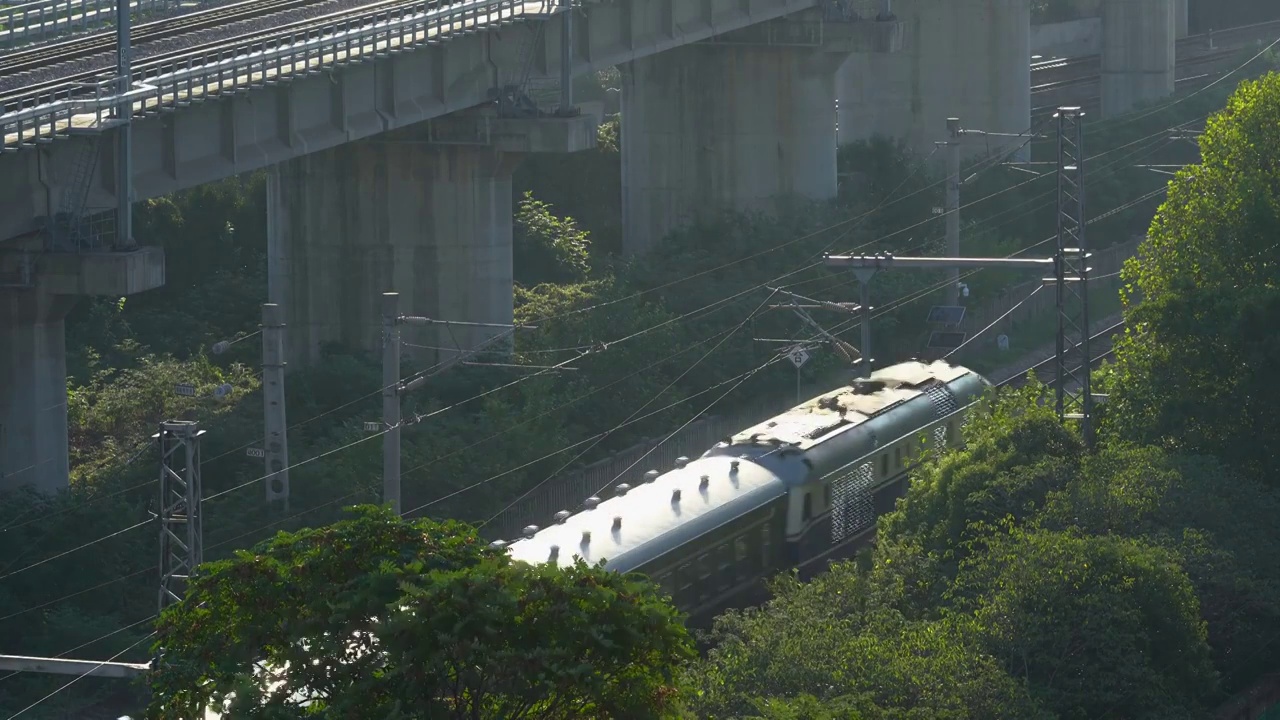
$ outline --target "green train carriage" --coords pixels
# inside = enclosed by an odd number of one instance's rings
[[[527,527],[523,538],[507,546],[515,560],[571,564],[575,556],[624,572],[642,572],[657,582],[690,617],[691,624],[703,625],[725,608],[756,603],[767,596],[764,580],[780,571],[796,567],[804,579],[825,569],[833,561],[851,556],[872,538],[877,515],[890,510],[905,490],[908,471],[921,450],[959,445],[965,410],[990,384],[968,369],[943,362],[898,364],[811,400],[721,442],[693,461],[634,487],[619,485],[610,499],[588,498],[581,513],[560,512],[548,528]]]

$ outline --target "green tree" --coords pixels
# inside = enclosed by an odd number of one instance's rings
[[[467,525],[403,520],[384,508],[362,507],[353,518],[319,529],[282,534],[248,552],[201,566],[182,602],[164,613],[157,624],[157,645],[165,651],[153,681],[148,718],[188,719],[230,695],[226,711],[233,717],[290,718],[572,718],[584,711],[596,717],[656,717],[675,700],[675,671],[693,652],[678,614],[645,580],[579,564],[564,570],[513,563],[503,551],[490,548]]]
[[[1117,437],[1160,442],[1185,451],[1211,453],[1240,468],[1273,476],[1278,460],[1276,443],[1256,442],[1256,438],[1280,434],[1280,417],[1272,410],[1280,395],[1267,370],[1280,360],[1280,341],[1265,329],[1280,321],[1276,235],[1280,228],[1280,172],[1276,166],[1275,148],[1280,146],[1280,74],[1241,83],[1223,111],[1211,117],[1199,142],[1204,161],[1181,170],[1169,186],[1168,200],[1160,207],[1138,256],[1125,265],[1128,335],[1118,344],[1107,421]]]
[[[1081,537],[1074,534],[1014,528],[983,540],[984,549],[965,560],[950,594],[958,612],[971,612],[984,649],[998,658],[1010,674],[1029,685],[1033,693],[1064,720],[1095,718],[1110,715],[1135,718],[1192,718],[1214,687],[1215,674],[1210,661],[1205,628],[1193,588],[1174,554],[1157,547],[1116,536]]]
[[[1237,475],[1212,458],[1173,456],[1156,447],[1117,445],[1104,448],[1086,460],[1081,476],[1049,500],[1041,524],[1052,529],[1072,527],[1096,535],[1122,534],[1156,544],[1178,555],[1195,588],[1213,656],[1228,691],[1235,691],[1274,665],[1280,654],[1272,642],[1280,625],[1280,530],[1274,522],[1280,515],[1280,495],[1255,481]]]
[[[525,193],[516,210],[513,243],[513,264],[516,281],[528,286],[544,282],[557,283],[578,282],[585,280],[590,271],[590,234],[580,228],[572,217],[559,218],[551,212],[551,206],[534,198],[531,191]]]
[[[905,539],[913,540],[927,554],[933,555],[953,566],[964,555],[968,541],[1010,517],[1020,520],[1035,515],[1050,491],[1063,487],[1078,472],[1083,446],[1078,437],[1062,425],[1051,406],[1038,402],[1044,391],[1043,386],[1033,382],[1020,391],[999,393],[982,411],[974,414],[964,431],[966,447],[929,461],[913,474],[911,485],[896,511],[885,516],[878,525],[878,535],[890,541]]]
[[[978,636],[972,621],[959,616],[940,621],[909,621],[890,608],[878,606],[867,577],[851,563],[843,563],[806,585],[785,577],[774,582],[775,597],[761,610],[731,611],[718,618],[709,640],[714,644],[706,659],[692,670],[690,708],[698,718],[762,717],[780,720],[811,712],[833,718],[1004,718],[1025,720],[1046,717],[1019,683],[1015,682],[992,656],[983,653],[975,641]]]

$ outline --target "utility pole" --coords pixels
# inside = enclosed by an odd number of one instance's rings
[[[1011,137],[1021,137],[1025,134],[997,133],[961,128],[960,118],[947,118],[948,140],[935,143],[937,147],[947,149],[947,178],[945,204],[947,251],[949,257],[960,257],[961,210],[960,195],[961,187],[971,181],[976,173],[961,181],[961,148],[966,144],[981,143],[985,145],[990,142],[990,138]],[[948,304],[954,306],[959,304],[961,293],[959,269],[951,269],[947,297]]]
[[[946,220],[947,254],[951,257],[960,257],[960,142],[961,135],[960,120],[956,118],[947,118],[947,126],[950,140],[939,144],[945,146],[947,151],[948,175],[946,189]],[[959,288],[960,278],[958,267],[950,270],[950,282],[948,288],[948,305],[959,305],[960,292]]]
[[[159,504],[160,576],[158,603],[160,611],[180,601],[190,577],[203,559],[203,544],[201,498],[202,494],[200,440],[204,433],[194,421],[168,421],[160,423],[159,433],[152,438],[158,441],[161,457],[159,484],[160,500]]]
[[[561,95],[559,113],[563,117],[570,117],[576,114],[573,104],[572,70],[573,60],[573,35],[574,29],[572,0],[560,0],[562,23],[560,58],[561,65],[560,70]]]
[[[284,325],[280,305],[268,303],[262,306],[264,425],[264,443],[263,454],[266,472],[265,494],[268,504],[282,503],[284,512],[288,514],[289,502],[289,464],[284,377],[285,363],[283,359],[282,338]]]
[[[401,511],[400,492],[400,428],[401,424],[400,391],[400,359],[401,349],[399,303],[399,293],[390,292],[382,294],[383,325],[383,430],[384,434],[383,455],[383,502],[391,504],[393,512],[399,515]]]
[[[131,130],[132,99],[130,95],[131,85],[131,47],[130,4],[128,0],[117,0],[116,4],[118,103],[114,111],[114,119],[118,124],[116,131],[116,181],[117,219],[115,247],[122,250],[135,248],[135,243],[132,233],[132,218],[131,213],[133,189],[132,179]]]
[[[868,282],[876,272],[894,267],[929,269],[953,269],[998,267],[1041,271],[1044,282],[1056,286],[1058,320],[1056,348],[1056,410],[1061,420],[1079,419],[1085,442],[1091,445],[1094,439],[1092,420],[1091,360],[1089,349],[1088,285],[1088,252],[1085,244],[1083,146],[1082,114],[1077,106],[1059,108],[1059,166],[1058,241],[1055,255],[1050,258],[1032,258],[896,257],[888,254],[869,256],[825,256],[827,267],[845,267],[853,269],[863,287],[864,307]],[[868,325],[864,309],[864,356],[869,346]],[[1053,277],[1044,276],[1049,269],[1053,271]],[[1073,383],[1079,384],[1078,390],[1068,386]]]
[[[383,418],[381,426],[376,423],[366,423],[366,430],[381,430],[384,434],[383,457],[383,502],[390,503],[397,514],[401,512],[400,432],[403,425],[400,401],[402,396],[423,386],[430,378],[440,374],[463,362],[469,357],[484,350],[516,330],[537,329],[531,326],[476,322],[449,321],[415,316],[403,316],[399,314],[399,294],[394,292],[382,293],[383,357]],[[400,381],[401,325],[439,325],[481,328],[499,328],[506,330],[468,350],[462,350],[432,370],[407,382]],[[555,366],[544,370],[577,369]]]

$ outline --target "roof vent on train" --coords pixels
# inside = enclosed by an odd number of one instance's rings
[[[689,458],[686,456],[679,456],[675,461],[675,467],[678,469],[682,469],[686,467],[689,462]]]
[[[530,525],[523,528],[522,534],[527,538],[531,538],[539,532],[539,527],[536,525]]]
[[[600,497],[595,496],[591,496],[584,501],[585,508],[589,510],[594,509],[600,505],[601,501]]]
[[[883,381],[861,378],[853,381],[851,384],[854,394],[865,395],[872,394],[884,390],[886,385]]]
[[[710,476],[703,474],[700,479],[700,489],[707,489],[709,486]]]
[[[507,542],[503,540],[499,539],[489,544],[490,549],[501,550],[507,546]]]
[[[616,532],[620,530],[622,525],[622,516],[618,515],[613,518],[612,530]]]
[[[660,475],[659,471],[655,470],[648,470],[644,475],[645,482],[651,482],[655,481]]]
[[[617,486],[616,491],[616,495],[620,497],[624,496],[628,493],[631,488],[629,484],[624,483]]]
[[[563,510],[558,512],[554,515],[554,519],[557,524],[565,524],[571,515],[571,513],[567,510]]]
[[[730,469],[731,473],[737,473],[739,469],[739,460],[733,460],[730,464]]]
[[[681,488],[675,488],[672,493],[672,503],[678,503],[681,499]]]
[[[558,545],[551,545],[549,555],[549,561],[554,561],[558,558],[559,550],[560,549]]]
[[[585,546],[590,544],[591,537],[591,532],[588,530],[584,530],[582,533],[581,545]]]

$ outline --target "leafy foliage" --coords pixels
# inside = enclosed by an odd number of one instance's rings
[[[471,529],[453,522],[404,521],[386,509],[361,508],[355,517],[321,529],[282,534],[254,549],[202,567],[182,602],[164,613],[157,626],[157,647],[164,647],[163,665],[151,680],[154,697],[148,718],[194,718],[204,705],[230,694],[227,709],[233,717],[426,718],[576,718],[585,712],[601,718],[655,716],[674,699],[673,673],[692,651],[678,616],[647,581],[579,563],[565,570],[512,563],[504,552],[489,548]]]
[[[890,538],[915,540],[923,551],[952,563],[962,557],[971,540],[1009,518],[1020,520],[1033,515],[1041,508],[1048,493],[1064,486],[1078,471],[1084,448],[1078,437],[1062,426],[1052,407],[1036,403],[1045,387],[1033,382],[1019,392],[1003,394],[984,411],[985,422],[974,422],[965,434],[966,448],[923,466],[912,478],[911,486],[895,512],[885,516],[879,527],[882,534]]]
[[[1015,530],[986,540],[984,551],[965,560],[953,590],[960,608],[971,610],[985,647],[1064,720],[1095,718],[1111,712],[1142,718],[1196,717],[1195,708],[1214,688],[1214,674],[1195,592],[1173,553],[1116,536],[1078,537],[1071,533]]]
[[[1000,668],[995,659],[978,651],[972,622],[962,618],[939,621],[909,621],[872,598],[872,586],[852,564],[843,564],[806,585],[788,579],[774,582],[775,597],[763,610],[731,611],[718,618],[710,639],[716,644],[696,673],[697,697],[689,702],[697,718],[783,717],[802,711],[839,717],[892,718],[1029,718],[1045,717],[1028,694]]]
[[[590,241],[588,233],[578,228],[572,218],[558,218],[552,214],[550,205],[534,199],[532,192],[526,192],[518,205],[515,218],[517,230],[514,234],[514,264],[516,281],[526,284],[539,282],[562,283],[584,280],[590,271],[589,260]]]
[[[1280,514],[1280,496],[1255,481],[1236,475],[1214,458],[1170,456],[1156,448],[1120,445],[1105,448],[1087,461],[1079,478],[1050,499],[1041,522],[1047,527],[1069,528],[1104,536],[1124,533],[1175,552],[1195,587],[1214,660],[1228,689],[1233,691],[1275,664],[1280,654],[1270,646],[1280,625],[1280,538],[1272,520]]]
[[[1139,256],[1127,264],[1129,334],[1117,347],[1117,363],[1112,380],[1114,396],[1108,416],[1118,436],[1166,443],[1168,447],[1217,455],[1239,468],[1273,477],[1278,461],[1274,444],[1252,441],[1280,431],[1272,404],[1280,398],[1268,372],[1280,355],[1274,334],[1260,331],[1280,318],[1276,235],[1280,205],[1280,178],[1272,151],[1280,137],[1273,118],[1280,112],[1280,75],[1271,74],[1257,81],[1242,83],[1223,111],[1209,119],[1200,143],[1204,162],[1184,168],[1170,184],[1168,201],[1159,209]]]

